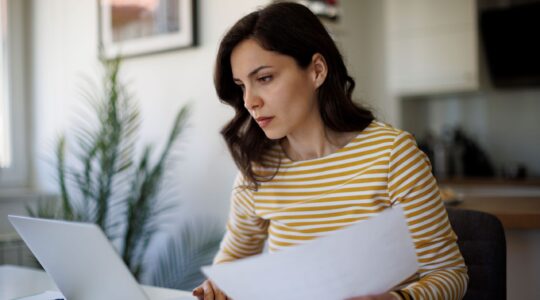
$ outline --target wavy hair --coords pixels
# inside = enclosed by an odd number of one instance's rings
[[[278,2],[246,15],[230,28],[221,41],[216,60],[214,75],[214,82],[217,93],[221,101],[233,107],[236,115],[224,127],[221,132],[235,162],[251,189],[257,190],[259,182],[271,180],[279,170],[279,164],[272,175],[257,174],[255,166],[265,166],[264,154],[279,141],[268,139],[244,106],[242,89],[234,83],[230,59],[233,49],[244,40],[253,39],[264,49],[292,57],[301,68],[305,69],[310,65],[313,55],[317,53],[322,54],[327,64],[328,72],[325,82],[318,88],[317,97],[320,114],[325,126],[337,132],[361,131],[369,125],[374,118],[372,112],[354,103],[351,97],[356,83],[348,73],[342,57],[336,45],[318,18],[306,7],[300,4],[284,2]]]

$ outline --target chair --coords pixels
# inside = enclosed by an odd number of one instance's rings
[[[468,268],[469,282],[467,291],[463,299],[506,299],[506,243],[504,230],[501,223],[497,217],[487,213],[477,211],[454,208],[447,208],[450,223],[454,231],[458,237],[458,245]]]

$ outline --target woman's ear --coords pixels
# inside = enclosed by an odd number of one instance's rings
[[[326,78],[327,74],[328,71],[326,62],[323,56],[319,53],[315,53],[312,57],[312,63],[311,61],[312,67],[314,84],[315,88],[319,88],[324,82]]]

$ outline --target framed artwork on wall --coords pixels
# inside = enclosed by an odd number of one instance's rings
[[[196,42],[196,0],[98,0],[99,6],[99,35],[100,55],[107,59],[118,57],[127,57],[143,55],[195,46]]]
[[[338,0],[291,0],[294,2],[305,5],[307,7],[317,16],[324,21],[331,22],[336,22],[339,20],[341,12],[340,7]],[[290,0],[273,0],[275,2],[292,1]]]

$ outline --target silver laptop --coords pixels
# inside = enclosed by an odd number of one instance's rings
[[[67,299],[93,300],[98,299],[119,299],[146,300],[150,299],[132,275],[100,228],[94,224],[72,222],[15,216],[9,215],[9,220],[65,297]]]

